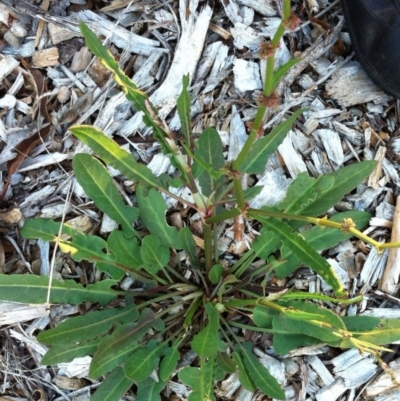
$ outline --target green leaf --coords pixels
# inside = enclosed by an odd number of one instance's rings
[[[162,346],[158,345],[154,340],[151,340],[144,349],[143,347],[137,351],[126,360],[124,367],[124,372],[127,377],[135,382],[139,382],[149,378],[149,377],[156,366],[158,365]]]
[[[382,319],[378,327],[365,333],[358,337],[358,340],[370,343],[377,345],[384,345],[389,344],[395,341],[400,341],[400,320],[396,319]]]
[[[168,380],[175,369],[177,365],[180,356],[178,348],[178,344],[177,344],[171,348],[171,353],[166,356],[162,359],[158,373],[159,377],[161,381],[165,382]]]
[[[54,328],[40,333],[37,338],[41,342],[47,345],[51,345],[57,343],[66,343],[81,342],[105,334],[110,328],[119,323],[125,323],[134,321],[138,318],[139,314],[135,306],[129,306],[131,307],[115,308],[92,312],[85,315],[70,318],[60,323]]]
[[[243,360],[242,355],[235,351],[232,355],[237,365],[239,372],[239,380],[242,386],[249,391],[254,392],[257,388],[256,386],[250,377],[245,367]]]
[[[137,393],[137,400],[144,401],[161,401],[160,393],[163,389],[165,387],[165,383],[161,381],[157,382],[151,378],[149,378],[137,384],[138,388]]]
[[[178,113],[181,123],[181,129],[185,139],[186,145],[190,146],[191,140],[191,130],[190,126],[191,116],[191,101],[190,96],[188,90],[189,81],[189,77],[190,76],[186,75],[182,77],[182,90],[180,95],[177,101],[177,109]]]
[[[136,342],[143,337],[154,324],[154,313],[148,309],[144,309],[139,320],[135,323],[126,323],[116,328],[111,335],[109,335],[103,338],[100,343],[98,349],[94,355],[90,367],[89,377],[96,378],[112,370],[127,358],[131,354],[141,346]]]
[[[153,189],[149,190],[143,186],[138,186],[136,190],[136,195],[140,213],[140,217],[147,229],[154,235],[158,237],[162,245],[169,248],[170,247],[174,249],[182,249],[179,238],[177,229],[168,225],[166,219],[167,206],[161,194],[157,190]]]
[[[300,173],[289,187],[285,199],[279,204],[279,208],[284,210],[287,213],[298,213],[302,215],[311,216],[319,215],[325,212],[343,198],[343,196],[356,187],[360,182],[371,174],[376,165],[376,161],[364,161],[359,163],[353,164],[342,168],[332,173],[321,176],[317,179],[308,177],[306,173]],[[296,222],[296,225],[291,225],[298,227],[304,224]]]
[[[351,332],[360,332],[369,331],[375,329],[378,325],[380,323],[381,319],[373,317],[367,316],[345,316],[341,318],[345,325],[347,330]]]
[[[137,162],[131,153],[129,153],[123,149],[114,141],[108,137],[102,132],[94,127],[81,125],[70,128],[70,131],[79,139],[88,146],[102,158],[104,162],[118,170],[128,178],[136,182],[136,181],[154,187],[160,186],[150,169],[146,166]]]
[[[113,280],[103,280],[87,286],[86,288],[72,280],[67,280],[63,282],[53,279],[51,286],[50,303],[67,303],[77,305],[83,302],[98,302],[104,306],[116,299],[121,293],[110,288],[118,283]],[[29,274],[21,275],[10,275],[0,274],[0,298],[5,301],[32,304],[38,304],[46,302],[49,281],[49,277],[45,276],[37,276]]]
[[[250,174],[261,174],[265,169],[269,157],[278,147],[291,129],[298,116],[305,111],[301,109],[293,113],[293,115],[272,129],[270,133],[264,137],[256,141],[252,146],[249,152],[246,156],[242,165],[242,172]]]
[[[179,379],[185,384],[192,388],[193,391],[189,394],[188,401],[215,401],[214,390],[214,379],[216,374],[213,359],[205,363],[202,359],[201,364],[201,368],[187,367],[181,370],[178,374]]]
[[[245,201],[249,201],[257,196],[261,192],[264,187],[263,185],[256,185],[252,187],[244,190],[243,193]],[[237,199],[235,195],[233,194],[226,200],[229,202],[237,202]]]
[[[273,82],[272,87],[274,91],[280,81],[287,72],[302,59],[298,58],[294,58],[292,59],[291,59],[279,68],[277,70],[273,75]]]
[[[256,325],[256,326],[267,329],[272,329],[272,325],[273,319],[275,316],[280,315],[278,311],[262,306],[258,305],[253,309],[253,320]]]
[[[234,360],[225,352],[218,351],[216,359],[218,365],[224,372],[231,373],[235,373],[236,371],[236,366],[237,366]]]
[[[137,234],[133,227],[133,225],[139,214],[139,210],[134,207],[126,205],[106,168],[96,159],[92,155],[81,153],[75,156],[73,160],[73,167],[76,178],[79,183],[83,188],[86,193],[95,203],[97,207],[108,215],[109,217],[122,226],[124,233],[127,238],[131,238]]]
[[[327,309],[318,307],[317,305],[300,301],[277,302],[287,308],[285,314],[281,314],[273,318],[273,328],[278,332],[298,334],[300,333],[312,337],[317,338],[323,342],[336,342],[341,338],[337,334],[342,330],[346,330],[346,326],[339,316]]]
[[[218,346],[219,340],[218,336],[219,322],[219,315],[217,311],[211,303],[206,303],[206,309],[209,320],[207,326],[194,336],[191,344],[194,351],[201,357],[212,357],[216,355],[218,350]]]
[[[189,227],[186,226],[178,232],[179,239],[183,249],[186,253],[193,268],[197,269],[200,267],[200,263],[198,257],[196,253],[196,244],[194,240],[193,235]]]
[[[156,274],[157,272],[168,264],[170,257],[169,249],[161,245],[159,238],[154,235],[149,235],[142,240],[141,252],[141,256],[143,260],[144,267],[148,272],[152,274]]]
[[[221,139],[217,131],[213,128],[206,128],[201,135],[197,143],[197,149],[194,153],[196,157],[213,167],[213,170],[219,170],[225,163],[223,152],[223,147]],[[217,197],[219,193],[223,188],[222,187],[224,180],[223,176],[214,179],[211,174],[196,162],[195,161],[193,168],[198,179],[204,196],[209,197],[214,191]]]
[[[109,249],[115,256],[116,262],[133,269],[139,269],[143,264],[140,254],[140,247],[136,239],[127,239],[122,232],[118,230],[112,231],[107,240]]]
[[[312,337],[302,334],[296,333],[298,334],[289,334],[275,333],[273,339],[273,347],[276,353],[280,355],[284,355],[293,350],[305,346],[317,344],[322,342],[318,338]]]
[[[103,251],[107,249],[107,243],[102,238],[92,235],[86,235],[81,232],[74,230],[65,223],[62,227],[62,233],[70,237],[70,240],[66,240],[64,235],[60,238],[59,243],[60,249],[65,253],[70,253],[74,260],[79,261],[85,259],[92,262],[100,261],[112,263],[114,262],[113,256]],[[45,241],[55,241],[61,224],[48,219],[37,218],[26,221],[20,233],[26,238],[30,238],[41,239]]]
[[[68,343],[55,344],[48,350],[41,360],[41,365],[54,365],[59,363],[63,363],[70,362],[74,359],[80,357],[84,357],[88,355],[93,355],[97,348],[100,341],[100,339],[96,339],[85,342],[72,344]]]
[[[247,370],[250,377],[257,387],[265,394],[274,398],[283,400],[285,399],[285,395],[278,382],[269,372],[258,360],[254,355],[252,351],[253,344],[249,342],[242,344],[242,352],[244,364]]]
[[[269,255],[277,250],[281,242],[280,238],[273,234],[269,228],[263,227],[260,232],[260,235],[256,237],[255,241],[252,244],[252,249],[258,257],[262,258],[266,261]]]
[[[91,398],[91,401],[119,401],[129,389],[133,385],[133,381],[127,378],[124,373],[122,367],[117,367],[108,375],[98,388]]]
[[[82,22],[80,22],[80,29],[86,41],[86,43],[92,53],[97,56],[105,67],[113,72],[116,83],[121,86],[126,95],[127,99],[133,102],[137,110],[146,111],[145,102],[147,95],[138,89],[135,83],[124,74],[123,70],[119,67],[118,63],[109,51],[105,47],[93,32]]]
[[[209,278],[212,284],[217,284],[222,276],[223,270],[223,269],[222,265],[218,264],[215,264],[211,269],[209,273]]]
[[[337,245],[337,244],[354,236],[350,233],[346,233],[338,229],[327,227],[314,226],[311,229],[300,232],[305,241],[311,245],[314,250],[319,251],[325,250]],[[278,278],[282,279],[290,274],[301,266],[302,261],[292,252],[290,248],[285,245],[283,245],[281,249],[281,258],[285,261],[277,267],[275,271]],[[346,218],[351,218],[359,230],[360,230],[367,225],[371,216],[369,213],[356,211],[349,211],[351,212],[339,213],[333,216],[328,220],[336,222],[341,222]]]
[[[257,216],[256,218],[266,227],[270,229],[271,233],[278,236],[286,246],[290,248],[293,253],[304,263],[309,266],[329,284],[337,294],[341,295],[344,291],[343,287],[332,267],[328,263],[325,258],[320,255],[299,235],[292,232],[292,228],[283,221],[273,218],[264,218]]]

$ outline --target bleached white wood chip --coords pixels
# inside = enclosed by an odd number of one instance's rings
[[[100,228],[100,233],[102,234],[106,234],[118,229],[118,224],[106,214],[103,214],[103,216]]]
[[[48,348],[45,346],[39,343],[36,339],[29,336],[24,332],[21,333],[16,331],[12,329],[10,329],[10,335],[14,338],[20,341],[20,342],[28,344],[32,349],[33,350],[41,357],[47,352]]]
[[[327,153],[329,160],[334,164],[334,169],[338,169],[343,165],[344,161],[344,157],[342,145],[339,136],[335,131],[327,129],[320,129],[314,132],[314,133],[321,141]]]
[[[259,13],[264,16],[273,16],[277,14],[277,11],[273,5],[273,1],[269,0],[260,1],[258,0],[237,0],[238,4],[244,5],[249,7],[252,8]]]
[[[398,390],[396,385],[392,377],[390,377],[389,373],[382,373],[375,379],[369,384],[365,391],[365,396],[369,398],[375,396],[374,401],[392,401],[399,400],[400,394],[400,390]],[[395,380],[400,380],[400,362],[398,358],[397,359],[389,363],[389,369],[393,372]],[[380,395],[380,397],[376,396]]]
[[[362,313],[362,315],[367,316],[375,317],[385,319],[393,318],[394,319],[399,319],[400,317],[400,309],[396,308],[370,308]]]
[[[137,35],[122,27],[117,25],[101,14],[97,14],[89,10],[86,10],[71,14],[70,19],[77,21],[85,22],[97,35],[101,35],[107,38],[118,47],[135,54],[150,55],[155,51],[168,52],[166,49],[159,48],[159,42],[145,37]],[[75,32],[79,32],[79,29],[75,26],[71,24],[67,24],[66,26]]]
[[[285,365],[282,361],[278,361],[278,360],[266,354],[256,347],[254,347],[253,351],[255,355],[257,355],[260,362],[275,378],[281,386],[285,386],[287,384],[287,380],[285,372]]]
[[[230,128],[229,145],[228,152],[227,161],[235,160],[247,139],[247,134],[245,125],[241,118],[239,113],[237,111],[236,106],[232,106],[232,117],[230,123]]]
[[[326,385],[328,385],[334,382],[334,378],[327,368],[326,367],[318,357],[314,355],[310,355],[305,358]]]
[[[23,209],[27,208],[30,206],[38,203],[41,202],[49,196],[56,190],[56,186],[47,185],[45,186],[39,190],[30,194],[24,199],[20,205],[20,208]]]
[[[53,152],[55,153],[51,153],[38,156],[32,159],[25,159],[18,170],[19,172],[23,172],[28,171],[42,167],[59,163],[69,158],[68,154],[57,152]]]
[[[388,250],[383,251],[380,255],[374,246],[370,252],[365,262],[362,270],[360,275],[360,279],[359,283],[364,286],[363,287],[360,293],[364,294],[368,289],[372,287],[375,283],[382,275],[388,256]]]
[[[12,57],[10,56],[5,56],[5,57],[0,55],[0,81],[1,81],[16,68],[19,64],[19,62]]]
[[[250,91],[263,88],[262,86],[259,67],[257,63],[241,59],[236,59],[234,63],[233,69],[235,80],[234,79],[235,88],[240,92]]]
[[[353,61],[348,63],[334,74],[326,86],[328,94],[338,101],[341,106],[347,107],[365,103],[372,101],[379,104],[381,103],[386,104],[392,98],[381,90],[374,84],[361,67],[358,62]]]
[[[376,373],[377,369],[376,362],[372,358],[368,357],[368,358],[364,357],[363,359],[357,362],[345,369],[338,371],[338,367],[336,367],[337,375],[343,378],[346,387],[351,388],[355,388],[360,386],[365,383],[373,377]]]
[[[398,186],[400,186],[400,178],[399,174],[396,169],[394,165],[386,158],[384,158],[382,162],[383,169],[389,180],[393,182]]]
[[[9,94],[5,94],[0,100],[0,108],[5,108],[9,109],[10,108],[14,108],[16,104],[17,98],[16,100],[15,96]]]
[[[239,381],[238,374],[239,373],[233,373],[235,374],[230,374],[226,379],[221,382],[220,388],[216,392],[217,395],[222,396],[228,399],[232,399],[237,390],[241,385]]]
[[[155,176],[158,176],[164,173],[166,173],[171,166],[171,162],[169,157],[161,153],[156,153],[153,158],[147,166],[152,172]]]
[[[253,397],[253,392],[251,392],[248,390],[242,387],[241,387],[238,393],[235,398],[235,401],[252,401]]]
[[[374,160],[378,162],[373,172],[369,176],[367,185],[375,189],[378,187],[380,178],[381,178],[382,174],[382,165],[384,157],[386,153],[387,149],[385,146],[380,146],[377,152],[376,152]]]
[[[324,387],[315,394],[316,400],[319,401],[334,401],[338,399],[348,388],[345,386],[344,381],[342,378],[337,378],[333,383],[329,385]]]
[[[151,54],[142,65],[138,71],[134,75],[132,79],[137,85],[141,90],[145,90],[154,84],[154,74],[152,74],[152,70],[163,54],[163,53],[158,51]]]
[[[210,71],[213,66],[218,55],[224,47],[230,49],[220,41],[218,41],[211,44],[206,47],[200,60],[199,61],[198,66],[196,71],[195,82],[203,80]],[[229,53],[225,50],[225,57]]]
[[[41,264],[40,269],[40,275],[47,275],[47,277],[50,273],[50,262],[49,264],[50,258],[50,243],[44,241],[40,239],[37,240],[37,245],[39,249],[40,253],[40,260]]]
[[[337,121],[333,121],[333,127],[341,134],[350,142],[354,145],[358,146],[361,144],[363,136],[362,133],[355,130]]]
[[[237,49],[241,50],[246,47],[251,51],[259,50],[261,44],[263,40],[259,35],[256,30],[246,25],[241,22],[236,22],[231,30],[232,35],[234,39],[234,45]]]
[[[43,317],[48,315],[49,313],[45,306],[37,305],[30,305],[14,303],[0,303],[0,327],[6,325],[11,325],[22,322],[29,321],[34,319]]]
[[[173,61],[166,77],[161,86],[150,96],[150,100],[158,109],[161,118],[165,118],[172,110],[176,105],[176,101],[180,94],[182,86],[182,77],[187,74],[192,79],[204,45],[205,38],[212,15],[212,9],[207,5],[202,8],[200,12],[196,11],[199,1],[197,0],[190,0],[188,5],[185,0],[180,0],[179,5],[179,10],[181,19],[182,29],[180,40],[176,47]],[[121,135],[128,136],[137,130],[144,128],[142,121],[142,113],[136,113],[121,129]]]
[[[242,23],[243,22],[243,18],[241,10],[236,2],[236,0],[224,0],[226,1],[222,1],[222,2],[225,12],[226,15],[229,19],[234,25],[238,22]]]
[[[283,159],[290,174],[293,179],[301,172],[307,171],[307,168],[302,158],[298,152],[294,149],[291,137],[293,132],[291,130],[282,143],[278,148],[279,153]]]
[[[82,378],[88,376],[90,364],[93,357],[88,356],[84,357],[76,358],[68,363],[61,363],[57,365],[61,370],[57,373],[61,375],[64,374],[68,377],[73,378],[73,377]]]
[[[276,205],[283,200],[286,195],[286,191],[292,180],[286,177],[284,170],[280,168],[273,170],[271,168],[267,168],[265,172],[261,176],[259,180],[256,185],[260,185],[264,187],[259,194],[254,198],[249,201],[250,207],[255,208],[259,208],[264,205],[272,206]]]
[[[378,287],[381,290],[390,294],[394,294],[397,290],[397,285],[399,281],[400,269],[400,248],[392,248],[388,250],[389,254],[383,274],[382,280],[379,282]],[[396,207],[393,218],[393,224],[391,236],[391,242],[400,242],[400,195],[396,201]]]

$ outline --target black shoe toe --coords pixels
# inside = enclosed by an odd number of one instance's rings
[[[364,69],[373,80],[384,90],[397,98],[400,98],[400,2],[397,0],[341,0],[343,10],[348,30],[357,56]]]

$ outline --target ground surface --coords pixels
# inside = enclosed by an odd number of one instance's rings
[[[280,1],[234,0],[214,1],[131,1],[63,0],[38,2],[17,0],[3,0],[0,4],[0,165],[4,181],[12,173],[0,216],[0,273],[48,274],[50,250],[46,244],[24,242],[17,231],[23,220],[32,217],[60,218],[64,214],[85,232],[100,232],[103,236],[113,230],[115,224],[96,209],[72,178],[71,160],[74,154],[87,150],[68,131],[69,126],[81,123],[94,124],[131,151],[157,174],[172,172],[173,168],[141,126],[141,121],[103,67],[91,57],[79,33],[77,22],[82,19],[101,37],[139,87],[147,92],[173,130],[181,128],[175,110],[182,74],[190,74],[194,134],[200,134],[205,126],[213,126],[218,130],[225,146],[227,161],[235,158],[255,112],[255,100],[262,84],[264,64],[258,57],[259,45],[272,35],[279,23]],[[322,0],[293,0],[293,8],[303,22],[295,32],[286,35],[280,46],[277,59],[280,65],[295,56],[302,59],[284,78],[277,91],[281,98],[279,108],[270,111],[266,131],[298,107],[309,107],[268,163],[262,176],[249,177],[248,185],[263,185],[264,189],[252,205],[275,204],[282,199],[289,184],[298,173],[304,171],[315,177],[359,160],[378,159],[379,167],[370,178],[334,208],[341,211],[354,209],[369,211],[374,215],[366,232],[377,240],[389,241],[399,184],[398,102],[381,91],[367,78],[354,57],[338,1]],[[88,399],[99,383],[87,379],[87,361],[45,368],[39,364],[45,349],[34,339],[37,332],[48,327],[49,319],[44,308],[0,303],[1,344],[0,365],[0,392],[5,400]],[[353,351],[342,352],[322,346],[302,349],[279,361],[269,356],[270,338],[256,338],[260,358],[280,380],[288,399],[325,401],[367,399],[386,401],[400,399],[400,394],[373,359]],[[330,306],[340,313],[362,313],[379,317],[400,317],[396,269],[399,260],[395,253],[388,261],[388,252],[378,255],[363,243],[354,240],[346,242],[324,254],[354,294],[366,294],[365,302],[351,307]],[[58,277],[75,278],[85,284],[100,279],[90,266],[76,264],[59,253],[56,261]],[[308,268],[302,268],[289,278],[276,284],[314,292],[330,292]],[[233,374],[217,386],[220,399],[259,400],[266,398],[239,388],[238,378]],[[252,234],[247,228],[244,241],[234,242],[232,227],[228,226],[219,243],[231,258],[245,251]],[[172,400],[187,399],[187,389],[176,380],[170,383],[165,397]],[[78,312],[78,308],[62,305],[51,309],[52,322]],[[133,198],[132,183],[115,175],[127,199]],[[39,107],[41,94],[51,92],[48,102]],[[30,65],[38,68],[39,74],[27,72]],[[195,234],[197,221],[188,222]],[[392,353],[387,360],[395,360],[398,354]],[[135,399],[133,390],[125,399]]]

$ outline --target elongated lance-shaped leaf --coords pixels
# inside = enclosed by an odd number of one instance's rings
[[[188,90],[189,81],[189,77],[190,76],[186,75],[182,77],[182,90],[180,95],[177,101],[177,109],[178,113],[181,123],[181,127],[182,133],[185,139],[184,139],[187,146],[190,146],[191,140],[190,135],[191,137],[191,130],[190,126],[191,116],[191,101],[190,96]]]
[[[273,83],[272,87],[274,91],[280,81],[283,77],[289,70],[291,68],[298,63],[301,59],[299,58],[294,58],[292,59],[291,59],[279,68],[278,68],[276,72],[274,72],[273,79]]]
[[[396,319],[384,319],[380,321],[379,326],[359,336],[357,336],[359,340],[377,345],[383,345],[391,343],[400,340],[400,320]]]
[[[101,157],[104,162],[118,170],[128,178],[136,182],[144,183],[153,187],[159,187],[161,186],[148,167],[136,161],[132,154],[123,149],[114,141],[108,137],[101,131],[91,126],[80,125],[69,129],[79,139],[88,146]]]
[[[123,247],[113,247],[113,251],[117,252],[117,255],[103,252],[107,249],[107,244],[102,238],[92,235],[85,235],[79,231],[75,231],[65,223],[62,227],[62,235],[59,241],[60,249],[65,253],[70,253],[73,259],[77,261],[84,259],[89,261],[98,263],[100,270],[104,267],[104,271],[109,272],[112,277],[120,278],[121,276],[116,273],[115,269],[111,269],[112,266],[130,273],[142,281],[147,282],[150,281],[134,269],[138,268],[136,263],[132,266],[132,257],[125,257],[119,253],[123,251]],[[20,233],[26,238],[39,238],[45,241],[55,241],[59,230],[60,224],[51,220],[39,218],[28,220],[24,225]],[[131,239],[132,243],[132,252],[135,252],[135,246],[134,239]],[[111,234],[110,237],[118,236],[118,234]],[[119,241],[120,246],[122,241]]]
[[[152,274],[155,274],[161,269],[167,265],[170,259],[170,254],[169,249],[162,245],[158,237],[154,235],[150,235],[143,238],[141,246],[141,256],[145,270]]]
[[[71,344],[67,343],[55,344],[48,350],[41,360],[41,365],[54,365],[54,364],[70,362],[74,359],[80,357],[84,357],[88,355],[92,355],[97,349],[100,339],[83,342],[78,344],[76,343]]]
[[[125,375],[132,380],[139,382],[149,378],[152,372],[156,366],[158,366],[160,355],[164,346],[163,344],[159,345],[153,340],[148,343],[146,347],[140,349],[135,352],[125,361],[124,370]]]
[[[139,214],[139,210],[134,207],[126,205],[114,183],[112,178],[107,170],[99,161],[89,154],[82,153],[76,155],[73,160],[73,167],[76,178],[86,193],[95,203],[97,207],[108,215],[109,217],[122,226],[124,233],[127,238],[131,238],[135,235],[138,235],[132,226]]]
[[[256,218],[266,227],[270,229],[272,233],[279,236],[283,243],[290,248],[293,253],[301,260],[310,267],[328,283],[338,295],[342,295],[344,291],[342,284],[336,275],[333,269],[324,258],[320,255],[299,235],[292,232],[292,228],[283,221],[273,218],[265,218],[258,216]]]
[[[165,382],[169,379],[176,367],[179,359],[180,357],[178,346],[180,342],[176,342],[172,347],[171,346],[170,353],[163,358],[160,364],[158,374],[161,381]]]
[[[288,334],[279,333],[275,333],[273,337],[273,347],[275,352],[279,355],[285,355],[289,352],[295,349],[306,346],[311,345],[322,343],[322,340],[314,337],[308,336],[304,334],[299,333],[295,334],[290,333]]]
[[[153,378],[149,378],[137,384],[138,388],[137,393],[137,400],[144,401],[161,401],[160,393],[163,389],[165,387],[165,383],[162,381],[156,382]]]
[[[178,374],[179,379],[185,384],[189,386],[193,391],[189,394],[188,401],[215,401],[214,390],[214,380],[217,379],[217,373],[215,367],[215,361],[216,360],[212,359],[206,362],[201,358],[201,366],[199,370],[199,368],[189,367],[182,369]]]
[[[250,174],[259,174],[263,172],[268,160],[268,156],[274,152],[282,142],[292,127],[298,116],[304,112],[304,110],[298,110],[289,118],[274,128],[272,130],[269,134],[255,142],[247,155],[242,165],[241,171]]]
[[[279,204],[279,208],[287,213],[297,213],[307,216],[316,216],[324,213],[342,199],[342,197],[356,187],[360,182],[371,174],[376,165],[376,161],[364,161],[359,163],[350,165],[342,168],[332,173],[321,176],[317,179],[308,177],[306,173],[300,173],[289,187],[285,199]],[[292,222],[291,227],[299,227],[305,224],[300,222]]]
[[[237,364],[235,362],[226,352],[218,351],[217,357],[216,358],[217,364],[224,372],[231,373],[235,373]]]
[[[322,342],[336,342],[341,339],[340,334],[341,330],[346,330],[346,326],[339,316],[327,309],[318,307],[317,305],[300,301],[291,301],[283,302],[279,301],[278,304],[286,308],[286,312],[274,317],[273,322],[273,328],[278,332],[284,333],[303,334],[319,339]]]
[[[216,356],[218,349],[219,337],[218,339],[219,319],[219,315],[217,311],[211,303],[206,303],[206,309],[209,320],[207,326],[196,335],[194,336],[191,344],[194,351],[201,357],[211,357]]]
[[[118,85],[120,85],[127,96],[128,100],[133,101],[136,109],[143,111],[147,110],[146,109],[144,101],[147,99],[147,95],[138,89],[136,84],[124,74],[123,70],[119,67],[118,63],[109,51],[105,47],[93,32],[82,21],[80,24],[80,29],[86,41],[86,43],[92,53],[97,56],[105,67],[114,73],[114,78]]]
[[[237,365],[239,373],[239,380],[242,386],[249,391],[254,392],[257,388],[256,386],[250,377],[248,373],[244,364],[242,355],[238,352],[236,351],[232,353],[232,357],[233,357]]]
[[[197,143],[197,149],[194,153],[196,157],[203,160],[204,162],[213,167],[213,170],[218,170],[223,166],[225,162],[223,154],[223,147],[221,139],[217,131],[213,128],[206,128],[201,135]],[[193,166],[194,171],[199,181],[202,190],[202,194],[207,197],[211,195],[214,191],[217,198],[220,191],[222,191],[223,177],[215,178],[208,171],[204,169],[196,162]]]
[[[375,317],[367,316],[343,316],[341,318],[345,325],[347,330],[351,332],[368,332],[376,328],[380,323],[381,319]]]
[[[249,342],[242,344],[242,352],[244,364],[250,377],[257,387],[265,394],[276,399],[285,400],[285,395],[278,382],[258,360],[254,355],[252,351],[253,344]]]
[[[139,313],[134,305],[128,307],[107,309],[105,310],[92,312],[82,316],[72,317],[60,323],[54,328],[40,333],[37,338],[41,342],[47,345],[51,345],[57,343],[66,343],[81,342],[105,334],[110,328],[119,323],[126,323],[134,321],[139,317]]]
[[[316,251],[320,251],[331,248],[339,243],[348,239],[354,236],[350,233],[346,233],[341,230],[335,228],[314,226],[309,230],[302,231],[301,234],[305,241],[313,247]],[[302,261],[293,253],[289,247],[284,244],[281,249],[281,258],[285,261],[275,269],[277,277],[281,279],[287,276],[300,267]],[[350,211],[352,212],[339,213],[331,217],[329,220],[336,222],[341,222],[346,218],[351,218],[358,230],[363,229],[368,223],[371,216],[369,213],[356,211]]]
[[[132,386],[134,382],[126,377],[123,371],[122,367],[117,367],[108,375],[98,388],[91,398],[91,401],[119,401],[128,390]]]
[[[103,338],[99,345],[97,352],[94,355],[90,367],[89,377],[96,378],[112,370],[126,359],[130,355],[140,347],[137,341],[141,339],[155,323],[154,314],[150,309],[144,309],[139,320],[135,323],[127,323],[120,326],[110,335]]]
[[[111,287],[117,285],[117,282],[113,280],[104,280],[87,286],[86,288],[72,280],[67,280],[63,282],[54,279],[51,284],[50,303],[66,303],[78,305],[83,302],[98,302],[104,306],[116,299],[122,292],[114,291]],[[10,275],[0,274],[0,299],[5,301],[32,304],[36,304],[45,303],[46,301],[49,284],[49,277],[45,276],[37,276],[29,274],[21,275]]]
[[[140,217],[147,229],[154,235],[158,237],[162,245],[166,247],[170,247],[176,249],[181,249],[181,246],[177,229],[168,225],[166,219],[167,205],[161,194],[155,189],[149,189],[143,186],[139,185],[136,190],[136,195],[140,213]]]

